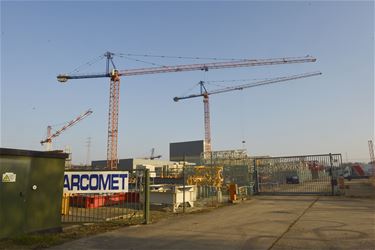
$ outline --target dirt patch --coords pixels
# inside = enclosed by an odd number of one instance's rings
[[[371,177],[370,179],[369,177],[369,182],[371,186],[375,188],[375,177]]]
[[[361,198],[375,198],[375,180],[373,179],[354,179],[356,180],[346,181],[345,180],[345,184],[346,188],[345,187],[344,193],[346,197]]]
[[[68,223],[63,224],[63,232],[59,233],[37,233],[6,239],[0,240],[0,250],[11,249],[42,249],[61,244],[70,241],[85,237],[94,235],[110,231],[123,227],[132,226],[142,224],[144,218],[133,218],[135,219],[124,221],[115,221],[95,223],[70,224]],[[151,214],[151,222],[154,223],[162,219],[173,215],[164,212],[154,211]]]

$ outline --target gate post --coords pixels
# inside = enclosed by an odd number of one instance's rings
[[[331,182],[331,195],[334,196],[335,192],[335,186],[337,185],[337,181],[334,177],[333,164],[332,155],[331,153],[329,154],[330,160],[330,166]]]
[[[254,188],[254,193],[257,194],[259,193],[259,188],[258,177],[258,173],[256,163],[256,159],[253,160],[254,175],[253,180],[254,178],[254,185],[253,190]]]
[[[150,222],[150,171],[149,169],[145,169],[144,179],[145,177],[144,186],[144,224],[149,224]]]
[[[186,204],[185,191],[186,191],[185,186],[186,179],[185,174],[185,153],[184,156],[183,161],[184,159],[183,166],[183,212],[184,214],[186,210],[186,206],[185,202]]]

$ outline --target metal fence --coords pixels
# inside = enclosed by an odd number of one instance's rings
[[[255,194],[334,194],[336,185],[335,181],[342,171],[340,154],[307,155],[301,156],[249,158],[241,151],[224,151],[213,154],[199,166],[192,166],[187,164],[173,172],[171,176],[162,175],[158,172],[145,169],[129,172],[129,187],[127,192],[117,193],[105,193],[85,194],[81,193],[65,194],[63,198],[62,215],[62,222],[96,222],[116,220],[135,220],[148,223],[150,214],[149,209],[155,210],[169,208],[164,211],[180,212],[193,211],[200,208],[215,207],[221,204],[250,198]]]
[[[229,198],[229,193],[227,188],[219,188],[212,186],[191,185],[185,184],[180,185],[172,184],[157,184],[153,185],[150,185],[150,196],[151,210],[158,210],[163,209],[164,211],[177,212],[182,212],[200,210],[201,208],[214,207],[218,206],[221,203],[227,203]]]
[[[156,209],[157,205],[170,207],[172,211],[176,212],[193,211],[197,209],[209,207],[215,207],[234,199],[248,199],[253,193],[253,185],[254,187],[252,161],[250,161],[244,150],[234,150],[232,151],[221,151],[211,152],[209,156],[202,155],[201,165],[192,165],[187,163],[172,171],[174,175],[168,176],[169,175],[158,176],[157,172],[151,174],[151,189],[150,200],[153,208]],[[230,184],[237,184],[235,197],[230,195]]]
[[[65,193],[62,198],[62,208],[61,212],[62,216],[62,222],[66,223],[73,222],[100,222],[116,220],[128,220],[144,222],[147,203],[146,199],[145,190],[147,189],[145,171],[137,171],[129,172],[129,187],[127,192],[115,193]]]
[[[166,209],[167,211],[178,212],[193,211],[205,207],[217,206],[220,203],[228,201],[228,192],[227,188],[222,186],[221,172],[214,171],[214,168],[203,166],[187,166],[182,169],[180,174],[174,178],[167,178],[151,177],[150,196],[151,209]],[[216,168],[217,171],[222,169]]]
[[[255,193],[260,194],[329,194],[333,195],[337,184],[337,177],[340,175],[342,162],[341,154],[326,154],[322,155],[312,155],[281,157],[257,158],[253,160],[254,164],[255,180]]]

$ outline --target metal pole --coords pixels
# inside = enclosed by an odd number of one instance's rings
[[[149,224],[150,222],[150,170],[148,169],[146,169],[144,173],[145,173],[144,176],[145,179],[144,184],[144,220],[144,224]]]
[[[329,156],[330,158],[330,165],[331,181],[331,194],[333,197],[334,193],[334,183],[333,170],[333,166],[332,155],[330,152]]]
[[[214,198],[212,193],[214,184],[214,172],[212,158],[213,158],[212,155],[212,151],[210,151],[210,170],[211,174],[210,172],[211,184],[210,182],[211,186],[210,191],[212,191],[208,194],[211,196],[211,204],[212,206],[214,202],[213,201]],[[217,190],[216,191],[217,193]]]
[[[183,160],[183,212],[184,214],[186,209],[185,200],[185,155],[184,153]]]
[[[254,175],[253,180],[254,178],[254,193],[259,193],[259,186],[258,173],[256,165],[256,159],[253,160]]]

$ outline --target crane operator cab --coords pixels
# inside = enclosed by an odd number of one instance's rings
[[[118,70],[116,69],[112,69],[111,73],[111,77],[118,76]]]

